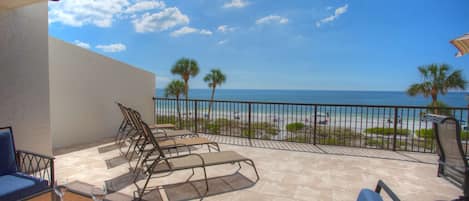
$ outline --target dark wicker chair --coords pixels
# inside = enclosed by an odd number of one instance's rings
[[[439,160],[438,167],[438,171],[437,176],[445,178],[458,186],[463,190],[464,196],[459,199],[469,200],[469,174],[468,159],[465,154],[462,144],[461,137],[461,128],[458,120],[452,117],[437,115],[425,115],[426,120],[432,121],[435,135],[438,147]]]
[[[14,142],[12,129],[10,126],[5,128],[0,128],[0,200],[7,201],[21,200],[34,194],[42,192],[53,188],[54,184],[54,158],[26,151],[16,150]]]

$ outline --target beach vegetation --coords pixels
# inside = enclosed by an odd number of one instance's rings
[[[220,134],[220,126],[219,124],[211,123],[207,123],[205,127],[208,132],[208,133],[213,134]]]
[[[252,128],[258,130],[263,130],[266,134],[273,135],[278,135],[280,131],[274,124],[266,122],[255,122],[251,124],[251,126]]]
[[[384,135],[394,135],[394,128],[376,127],[372,127],[374,128],[369,128],[365,129],[365,133],[373,134]],[[409,129],[405,129],[399,128],[396,131],[396,135],[405,136],[411,133]]]
[[[177,106],[176,105],[177,109],[179,123],[181,123],[181,116],[180,105],[179,101],[180,97],[184,92],[184,83],[180,80],[173,80],[166,86],[165,91],[165,96],[168,97],[172,96],[176,98]]]
[[[421,129],[416,131],[416,135],[420,138],[428,139],[432,139],[435,138],[434,134],[432,129]],[[469,138],[469,131],[461,131],[460,137],[461,135],[461,140],[468,140]]]
[[[248,138],[254,138],[256,137],[255,132],[254,130],[246,129],[242,129],[241,132],[242,136]]]
[[[211,111],[213,103],[216,87],[221,85],[226,82],[226,75],[219,69],[213,69],[204,77],[204,81],[208,83],[208,87],[211,89],[211,96],[209,105],[208,110],[208,118],[210,118]]]
[[[290,123],[286,125],[287,132],[288,131],[294,133],[295,133],[301,130],[305,127],[305,124],[301,122],[293,122],[295,123]]]
[[[431,64],[427,65],[418,67],[418,69],[422,77],[422,82],[413,84],[407,89],[407,94],[411,96],[415,96],[421,94],[426,98],[431,97],[432,100],[431,105],[434,113],[439,115],[438,100],[438,95],[444,95],[450,90],[455,89],[466,90],[467,81],[463,77],[462,70],[458,70],[452,71],[450,66],[446,64]]]
[[[184,90],[183,90],[185,98],[186,114],[189,114],[189,105],[188,100],[189,96],[188,92],[189,88],[189,81],[190,77],[194,77],[198,75],[199,71],[199,67],[197,61],[193,59],[185,58],[181,58],[172,66],[171,71],[172,74],[181,76],[181,77],[184,82]]]
[[[434,138],[433,129],[419,129],[421,130],[417,130],[416,133],[417,137],[422,138],[428,139],[430,138]]]
[[[177,122],[176,116],[170,115],[172,116],[164,115],[158,115],[156,118],[156,123],[159,124],[176,124]]]

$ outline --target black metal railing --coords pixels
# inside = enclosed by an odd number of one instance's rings
[[[210,115],[208,111],[211,100],[192,99],[188,100],[187,108],[184,98],[179,100],[166,98],[155,98],[155,123],[173,123],[179,127],[201,133],[241,137],[245,138],[296,142],[326,145],[334,145],[391,150],[398,151],[428,152],[433,153],[435,149],[435,138],[432,131],[432,123],[423,119],[423,114],[436,112],[454,117],[459,120],[462,126],[462,137],[464,147],[467,153],[468,146],[466,142],[469,138],[469,132],[465,126],[469,115],[468,108],[457,107],[447,108],[436,108],[416,106],[366,105],[314,104],[237,101],[217,100],[213,101]]]

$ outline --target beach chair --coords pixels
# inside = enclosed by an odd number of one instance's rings
[[[135,150],[135,144],[133,143],[138,141],[134,138],[140,138],[140,135],[139,135],[136,127],[139,126],[134,124],[130,118],[129,113],[130,108],[125,106],[121,104],[117,104],[122,111],[124,118],[123,123],[125,120],[126,124],[126,125],[130,127],[127,132],[121,132],[116,138],[116,143],[119,144],[124,145],[126,140],[130,141],[129,147],[128,145],[127,151],[123,152],[122,149],[122,145],[120,148],[121,151],[127,158],[128,156],[133,147]],[[151,131],[160,137],[181,137],[194,136],[198,136],[198,134],[192,132],[187,130],[164,130],[160,131]],[[141,114],[137,113],[138,118],[141,118]]]
[[[207,145],[208,151],[210,152],[213,150],[220,151],[218,143],[211,141],[207,138],[202,137],[180,138],[165,138],[159,137],[158,144],[161,149],[166,150],[175,150],[178,155],[180,148],[185,148],[182,150],[187,150],[190,154],[192,146],[198,146],[198,145],[202,146]],[[137,111],[129,109],[129,115],[133,123],[138,126],[136,128],[140,136],[136,139],[134,151],[132,153],[138,154],[138,158],[135,169],[133,170],[137,170],[140,161],[146,152],[150,152],[153,148],[149,140],[144,134],[143,127],[140,122],[144,122],[139,116]],[[130,158],[132,161],[133,154]]]
[[[382,188],[393,201],[400,201],[400,200],[394,192],[381,180],[379,180],[377,185],[374,191],[370,189],[362,189],[359,194],[357,200],[358,201],[383,201],[383,200],[380,194]]]
[[[469,174],[468,159],[465,154],[462,144],[461,137],[461,126],[456,118],[439,115],[427,114],[424,119],[433,122],[433,126],[438,148],[439,159],[438,164],[438,171],[437,173],[438,177],[443,177],[462,189],[464,195],[459,198],[462,200],[469,200]]]
[[[143,168],[143,171],[138,171],[134,181],[137,189],[138,198],[141,200],[148,187],[149,181],[153,178],[152,175],[162,173],[169,173],[180,170],[192,170],[192,175],[185,181],[187,182],[195,173],[193,168],[201,168],[204,173],[205,186],[206,190],[204,196],[208,193],[209,189],[206,167],[225,164],[233,164],[237,163],[239,167],[238,171],[242,168],[241,163],[242,162],[249,165],[253,168],[256,175],[256,183],[259,179],[259,175],[253,161],[233,151],[226,151],[202,153],[198,154],[194,153],[176,156],[167,156],[160,147],[157,139],[151,134],[151,130],[145,122],[141,121],[145,136],[148,138],[153,146],[153,150],[147,153],[140,166]],[[142,173],[147,175],[147,178],[142,188],[137,185],[137,180]]]

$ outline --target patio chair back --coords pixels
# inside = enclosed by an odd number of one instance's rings
[[[16,154],[16,153],[13,136],[11,127],[7,127],[5,128],[0,128],[0,162],[1,160],[0,167],[0,176],[9,173],[13,173],[17,171]]]
[[[460,184],[464,183],[465,172],[468,167],[467,161],[462,147],[460,126],[457,120],[451,117],[448,117],[443,119],[438,123],[434,126],[436,127],[435,132],[440,154],[440,161],[445,164],[439,171],[439,173],[449,177],[455,180]],[[445,166],[452,167],[450,168],[445,168]]]
[[[143,133],[145,137],[153,147],[155,150],[151,153],[149,154],[158,154],[159,159],[160,158],[164,158],[166,157],[163,151],[159,145],[156,138],[153,134],[149,126],[144,121],[140,119],[140,123],[143,129]]]

